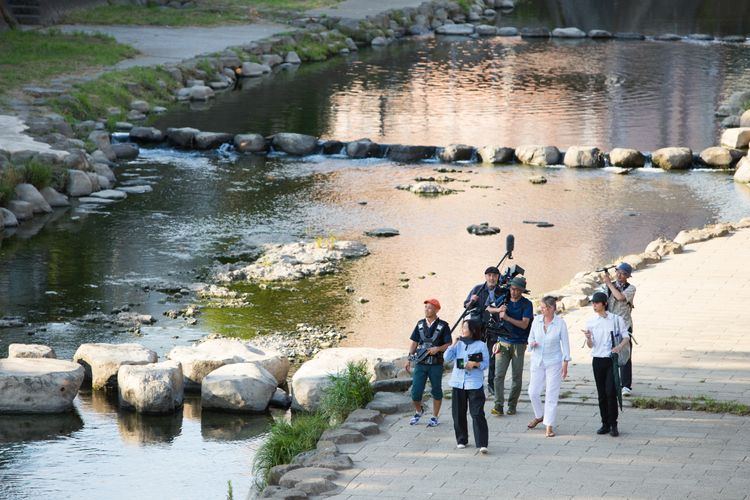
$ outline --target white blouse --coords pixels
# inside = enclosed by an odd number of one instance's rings
[[[602,317],[597,313],[586,321],[586,329],[592,331],[592,340],[593,344],[591,353],[592,357],[605,358],[610,357],[612,346],[611,331],[616,335],[619,333],[622,338],[629,337],[627,326],[622,317],[607,311],[607,317]],[[620,343],[615,339],[615,345]]]
[[[528,340],[529,344],[536,342],[540,345],[528,349],[534,353],[532,360],[532,366],[543,366],[548,367],[562,362],[563,361],[571,361],[569,339],[567,325],[563,319],[557,315],[554,316],[552,321],[547,327],[546,333],[544,329],[544,319],[543,315],[539,315],[534,318]]]

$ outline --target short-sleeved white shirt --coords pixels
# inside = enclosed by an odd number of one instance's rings
[[[592,331],[592,340],[593,344],[591,353],[592,357],[607,358],[611,355],[612,341],[610,332],[619,333],[624,338],[629,336],[626,325],[622,317],[607,311],[607,317],[602,317],[597,313],[586,321],[586,329]]]

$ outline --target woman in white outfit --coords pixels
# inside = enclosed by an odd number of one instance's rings
[[[542,314],[536,317],[533,321],[528,340],[529,349],[533,354],[530,370],[530,380],[528,390],[535,416],[528,424],[529,429],[535,428],[538,424],[543,422],[546,427],[546,437],[554,437],[557,411],[561,380],[567,378],[570,355],[570,349],[567,326],[564,320],[556,314],[556,299],[551,296],[544,296],[540,307]],[[540,395],[545,387],[545,401],[543,406]]]

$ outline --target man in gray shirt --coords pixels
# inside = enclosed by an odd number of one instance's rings
[[[606,292],[608,296],[608,311],[613,313],[622,317],[632,338],[633,326],[631,313],[633,308],[633,301],[636,291],[636,287],[627,281],[633,272],[633,267],[624,261],[616,266],[615,271],[615,280],[614,282],[608,272],[605,272],[602,277],[603,283],[607,288]],[[629,361],[622,368],[622,396],[630,396],[632,392],[632,348]]]

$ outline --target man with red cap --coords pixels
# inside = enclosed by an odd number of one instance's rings
[[[413,379],[411,393],[416,414],[410,419],[410,425],[417,425],[424,411],[422,397],[428,378],[430,381],[433,402],[432,415],[428,423],[429,428],[439,425],[439,416],[443,395],[442,389],[443,359],[443,353],[451,344],[451,338],[450,327],[447,322],[438,318],[437,314],[441,307],[437,299],[432,298],[424,301],[424,310],[425,318],[418,321],[410,337],[409,360],[406,364],[406,370],[411,371]],[[411,363],[415,363],[412,371]]]

